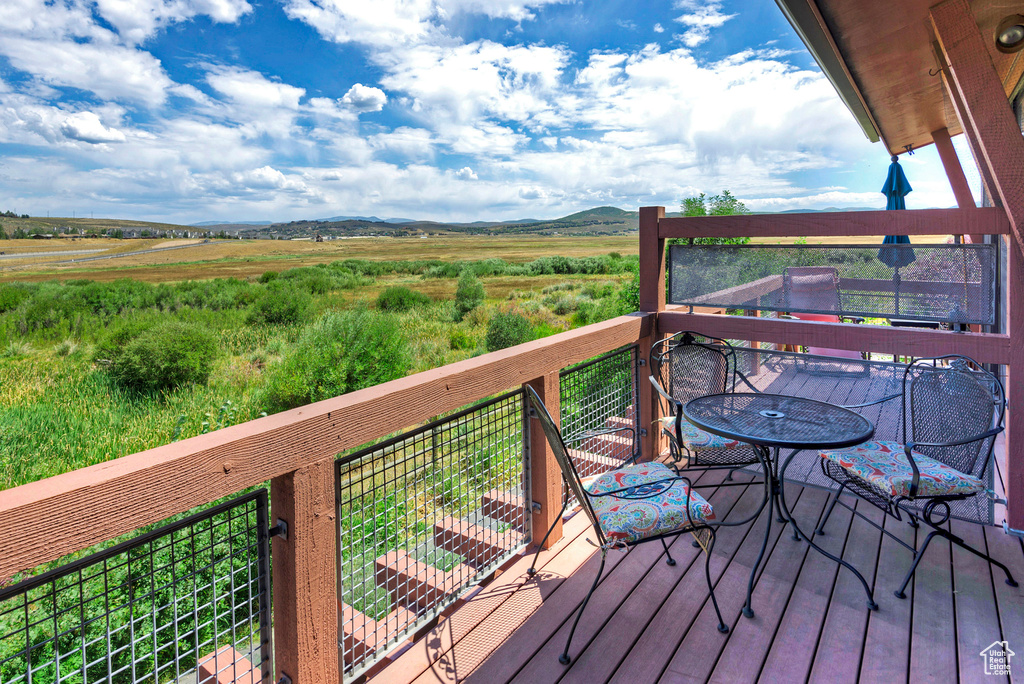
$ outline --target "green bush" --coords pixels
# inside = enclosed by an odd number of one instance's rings
[[[385,289],[379,296],[376,301],[377,308],[383,311],[396,312],[405,312],[415,307],[432,303],[431,298],[424,294],[399,285]]]
[[[343,312],[329,312],[303,330],[294,348],[282,361],[270,370],[261,401],[268,412],[277,412],[332,397],[404,376],[412,365],[406,341],[396,318],[389,314],[356,309]]]
[[[483,303],[485,295],[483,285],[469,268],[463,270],[459,278],[455,296],[455,321],[461,321],[465,315]]]
[[[262,284],[266,284],[278,278],[279,274],[277,271],[266,271],[257,278],[258,282]]]
[[[476,340],[465,331],[459,328],[453,328],[449,330],[449,347],[453,350],[466,350],[473,349],[476,345]]]
[[[533,330],[528,320],[523,316],[514,312],[497,312],[492,317],[488,325],[485,341],[487,350],[491,352],[517,345],[533,339]]]
[[[296,323],[303,319],[312,301],[310,294],[290,283],[278,282],[272,282],[265,291],[254,303],[248,311],[247,320],[248,324],[263,324],[276,325]]]
[[[216,338],[207,330],[198,326],[175,321],[170,321],[146,329],[128,343],[111,360],[110,373],[117,383],[127,388],[145,391],[169,390],[190,383],[204,383],[209,376],[218,351]]]

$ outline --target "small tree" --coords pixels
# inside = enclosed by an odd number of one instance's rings
[[[744,203],[737,198],[728,190],[724,190],[721,195],[713,195],[709,197],[702,193],[697,196],[684,198],[681,203],[680,208],[682,215],[687,217],[700,216],[716,216],[745,214],[750,213]],[[739,238],[688,238],[687,244],[746,244],[750,240],[749,236]],[[679,244],[680,240],[671,240],[669,244]]]
[[[455,315],[456,321],[460,321],[471,311],[483,303],[485,295],[484,287],[480,281],[468,267],[461,272],[455,295]]]
[[[492,352],[527,342],[533,339],[533,330],[528,320],[523,316],[513,311],[495,313],[489,322],[485,340],[487,351]]]

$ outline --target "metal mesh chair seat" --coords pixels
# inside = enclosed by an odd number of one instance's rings
[[[842,504],[858,515],[863,515],[839,500],[843,490],[848,490],[897,519],[905,512],[914,528],[921,521],[933,528],[919,548],[911,546],[885,528],[881,531],[914,553],[914,558],[900,588],[893,593],[903,599],[904,592],[932,538],[940,536],[1003,569],[1008,585],[1018,586],[1005,565],[951,533],[947,525],[954,504],[982,497],[986,491],[985,480],[996,437],[1003,429],[1006,396],[998,379],[968,357],[953,355],[919,360],[905,368],[901,393],[871,403],[878,404],[901,398],[902,442],[875,440],[848,449],[820,452],[822,472],[840,485],[816,532],[821,534],[836,504]]]
[[[915,494],[911,492],[914,481],[914,471],[906,456],[903,444],[887,441],[870,441],[847,449],[820,452],[820,456],[846,471],[851,476],[865,481],[890,497],[936,497],[973,495],[984,491],[985,487],[981,479],[961,472],[950,466],[914,450],[910,451],[919,470],[919,481]]]

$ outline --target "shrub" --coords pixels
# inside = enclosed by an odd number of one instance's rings
[[[266,284],[278,278],[279,274],[277,271],[266,271],[257,278],[258,282],[262,284]]]
[[[293,350],[270,371],[262,401],[268,412],[277,412],[385,382],[406,375],[411,364],[405,338],[397,321],[392,315],[359,309],[342,312],[329,312],[303,330]]]
[[[0,313],[2,313],[13,310],[24,300],[30,297],[31,293],[28,288],[17,284],[5,284],[0,286]]]
[[[455,296],[456,311],[455,316],[456,321],[461,321],[466,314],[482,304],[486,295],[482,284],[472,271],[465,268],[459,278]]]
[[[264,324],[277,325],[295,323],[302,320],[312,301],[311,294],[292,285],[281,282],[273,282],[255,302],[249,310],[246,321],[250,324]]]
[[[635,271],[630,281],[623,285],[616,296],[619,305],[617,310],[621,316],[639,310],[639,271]]]
[[[204,383],[208,378],[218,351],[216,339],[213,334],[201,327],[175,321],[171,321],[151,327],[132,339],[112,361],[110,371],[113,378],[124,387],[145,391],[169,390],[190,383]]]
[[[449,332],[449,347],[453,350],[466,350],[473,349],[476,345],[475,339],[465,331],[459,328],[452,328]]]
[[[417,306],[430,304],[432,301],[430,297],[422,293],[414,291],[406,287],[396,286],[385,289],[378,297],[376,303],[377,308],[383,311],[396,312],[405,312]]]
[[[487,350],[491,352],[517,345],[533,339],[533,331],[529,321],[523,316],[515,312],[497,312],[492,317],[488,325],[485,341]]]

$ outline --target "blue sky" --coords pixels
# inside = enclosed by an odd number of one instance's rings
[[[882,145],[869,143],[771,0],[2,0],[0,15],[0,210],[51,216],[89,215],[186,223],[214,220],[293,220],[352,214],[467,221],[556,217],[601,204],[627,208],[661,203],[674,211],[683,197],[729,189],[755,211],[854,206],[885,208],[880,190],[889,160]],[[902,161],[915,191],[907,199],[909,208],[951,206],[955,202],[932,146]],[[975,189],[978,175],[960,140],[955,140]]]

